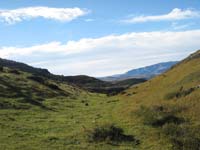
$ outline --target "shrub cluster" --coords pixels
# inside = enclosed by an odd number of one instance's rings
[[[178,110],[173,110],[172,108],[168,108],[163,106],[155,106],[150,108],[142,106],[137,112],[137,115],[141,117],[142,117],[143,123],[146,125],[150,125],[156,127],[160,127],[164,125],[169,123],[180,124],[184,122],[184,119],[176,116],[175,114],[174,116],[174,112]]]
[[[185,90],[182,90],[182,87],[180,90],[173,92],[171,92],[165,95],[165,98],[168,99],[172,99],[177,98],[184,97],[190,94],[197,89],[197,87],[193,87]]]
[[[118,143],[123,142],[134,142],[136,145],[139,144],[139,140],[135,139],[134,136],[130,135],[128,135],[124,134],[124,132],[122,128],[117,127],[113,125],[105,125],[103,126],[94,128],[93,130],[89,132],[88,137],[89,135],[89,140],[93,142],[114,142]]]
[[[173,150],[200,150],[200,126],[193,126],[185,124],[181,125],[171,124],[165,124],[167,125],[163,126],[162,131],[164,134],[168,136],[171,141],[173,145]]]
[[[170,108],[162,106],[155,106],[150,108],[142,106],[138,111],[137,114],[141,117],[142,117],[144,125],[149,125],[156,128],[160,129],[162,133],[166,135],[170,140],[173,146],[173,150],[200,150],[200,126],[193,126],[187,121],[186,121],[182,118],[176,116],[176,113],[180,111],[180,109],[175,107],[174,108]]]

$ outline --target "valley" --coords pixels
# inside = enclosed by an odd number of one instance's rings
[[[104,82],[94,78],[83,76],[69,77],[54,75],[45,70],[37,69],[14,62],[10,66],[10,61],[5,63],[5,59],[0,61],[0,142],[0,149],[5,150],[34,150],[45,149],[52,150],[56,149],[61,150],[82,149],[92,150],[96,149],[101,150],[164,150],[199,150],[200,144],[200,120],[199,116],[200,112],[200,51],[197,51],[165,72],[149,80],[140,80],[143,82],[138,82],[122,81],[125,83],[112,83]],[[110,94],[100,88],[112,86],[119,87],[124,87],[124,89]]]

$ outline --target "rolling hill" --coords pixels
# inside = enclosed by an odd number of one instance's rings
[[[12,69],[15,67],[7,67],[6,68],[4,64],[0,64],[0,97],[1,99],[0,104],[0,108],[4,109],[5,108],[28,108],[32,106],[33,105],[35,105],[43,107],[42,102],[44,100],[47,98],[60,97],[67,97],[74,96],[74,94],[80,92],[84,92],[80,88],[72,86],[66,83],[63,83],[57,80],[53,80],[44,75],[39,73],[40,71],[44,71],[39,69],[37,74],[34,74],[17,69]],[[46,70],[43,72],[50,74]],[[15,101],[10,100],[15,98]],[[32,70],[35,71],[35,69]]]

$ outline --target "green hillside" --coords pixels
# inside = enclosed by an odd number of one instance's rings
[[[1,96],[0,106],[2,109],[7,108],[28,108],[33,105],[43,106],[42,101],[48,98],[59,97],[72,97],[77,94],[74,93],[79,93],[83,92],[83,91],[77,88],[71,86],[67,84],[64,84],[58,81],[52,80],[44,76],[40,76],[29,73],[14,69],[6,67],[1,67],[0,72],[0,98]],[[14,99],[14,101],[11,100]]]
[[[78,149],[83,150],[143,150],[199,150],[200,144],[200,50],[193,54],[163,74],[143,83],[133,86],[117,95],[111,97],[104,94],[91,93],[77,85],[67,82],[23,70],[13,68],[8,66],[0,67],[0,149],[4,150],[64,150]],[[127,84],[127,81],[119,84]]]
[[[200,144],[200,116],[199,118],[200,110],[200,51],[197,51],[165,73],[150,80],[138,86],[133,87],[119,95],[119,96],[122,101],[119,109],[121,113],[121,119],[125,118],[125,122],[131,123],[133,128],[136,128],[136,132],[138,133],[138,137],[141,137],[143,144],[141,145],[141,149],[151,149],[153,150],[158,149],[167,150],[165,149],[186,150],[199,150]]]

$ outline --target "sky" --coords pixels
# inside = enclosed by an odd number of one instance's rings
[[[55,74],[70,75],[87,75],[99,77],[123,73],[129,70],[161,62],[182,60],[183,59],[200,48],[200,0],[112,0],[5,0],[7,1],[0,0],[0,57],[26,63],[35,67],[46,68],[51,72]]]

